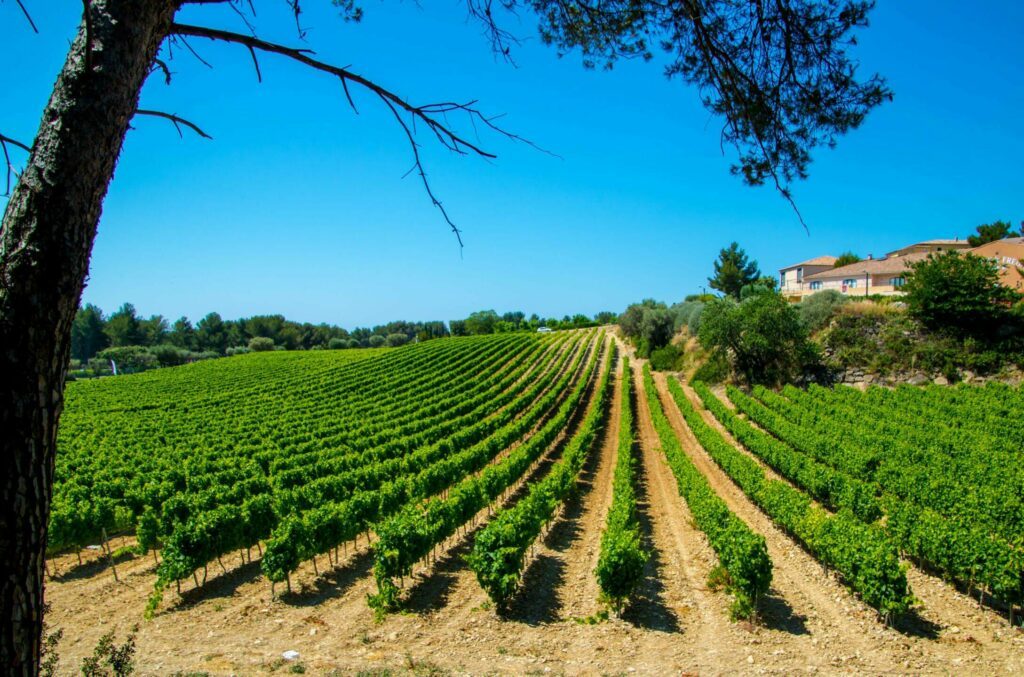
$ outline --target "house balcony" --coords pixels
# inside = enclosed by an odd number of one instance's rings
[[[852,298],[867,296],[894,296],[903,294],[902,287],[886,283],[874,283],[866,284],[866,280],[858,279],[854,285],[844,284],[842,280],[826,280],[811,282],[790,282],[780,288],[780,294],[791,302],[798,302],[804,298],[818,292],[832,289]]]

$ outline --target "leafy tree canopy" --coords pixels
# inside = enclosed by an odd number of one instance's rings
[[[644,299],[639,303],[631,304],[622,314],[619,318],[619,325],[625,335],[629,337],[637,337],[640,335],[641,325],[645,311],[660,309],[667,309],[666,305],[653,299]]]
[[[929,329],[963,335],[989,336],[1008,316],[1010,304],[1020,299],[1020,294],[1000,284],[998,264],[986,258],[953,250],[929,256],[925,259],[911,264],[904,289],[906,303],[911,314]]]
[[[737,242],[733,242],[726,248],[721,250],[717,259],[714,263],[714,275],[708,279],[710,287],[738,300],[743,287],[753,283],[762,277],[757,262],[749,260],[744,250],[740,249]]]
[[[968,243],[973,247],[977,247],[987,243],[1011,237],[1018,237],[1021,233],[1014,232],[1010,223],[1006,221],[997,220],[989,224],[983,224],[976,227],[977,234],[968,236]]]
[[[85,362],[92,358],[96,353],[109,345],[109,336],[104,332],[105,322],[102,311],[96,305],[89,304],[78,310],[72,326],[71,345],[71,352],[72,358]]]
[[[860,256],[850,251],[846,251],[838,256],[834,264],[834,268],[838,268],[844,266],[859,262],[862,260]]]
[[[788,198],[788,182],[805,177],[814,147],[835,145],[838,136],[858,127],[870,110],[892,96],[880,76],[858,77],[857,64],[847,53],[848,46],[855,43],[852,31],[867,26],[872,0],[787,0],[769,3],[729,0],[659,2],[652,0],[585,0],[569,3],[558,0],[502,0],[507,9],[531,7],[541,16],[541,38],[564,53],[577,49],[582,52],[585,65],[609,67],[620,58],[653,58],[657,45],[669,56],[665,74],[695,86],[701,93],[703,105],[724,120],[722,140],[735,148],[739,156],[731,171],[753,186],[771,182]],[[491,1],[475,0],[469,6],[480,16],[491,17]],[[500,47],[505,33],[492,32],[492,38]]]
[[[749,294],[743,301],[738,303],[730,297],[716,299],[706,304],[702,313],[699,331],[700,344],[712,352],[716,359],[727,359],[734,372],[748,383],[777,384],[796,380],[805,368],[816,361],[816,354],[795,308],[777,293],[767,290]]]
[[[135,307],[129,303],[125,303],[114,313],[108,319],[104,330],[108,337],[111,345],[116,347],[142,344],[145,339]]]
[[[673,337],[675,329],[675,312],[668,309],[664,303],[650,299],[646,299],[639,303],[630,305],[619,319],[619,325],[624,335],[634,340],[638,347],[638,351],[641,357],[648,357],[653,351],[668,345]]]

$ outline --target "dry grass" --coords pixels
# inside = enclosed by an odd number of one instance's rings
[[[899,314],[905,312],[905,309],[901,306],[889,303],[879,303],[872,301],[853,301],[844,304],[838,308],[838,313],[846,315],[881,317]]]

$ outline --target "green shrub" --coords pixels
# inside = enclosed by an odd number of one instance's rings
[[[671,311],[662,303],[650,299],[646,299],[640,303],[630,305],[619,319],[619,325],[624,335],[633,340],[638,349],[639,356],[647,358],[651,351],[667,345],[671,340],[674,333],[675,319],[675,313]]]
[[[672,371],[678,369],[683,352],[680,348],[672,344],[670,344],[650,352],[650,364],[653,369],[659,371]]]
[[[929,330],[906,313],[850,313],[845,310],[836,315],[834,322],[819,337],[825,352],[830,355],[827,366],[835,368],[858,368],[882,375],[890,375],[896,372],[919,371],[946,376],[951,381],[959,380],[961,371],[967,369],[979,374],[990,374],[1020,358],[1024,345],[1024,339],[1013,333],[1006,337],[995,335],[983,337],[961,336]]]
[[[263,352],[275,350],[275,344],[272,338],[266,337],[255,337],[249,340],[248,347],[251,352]]]
[[[155,356],[142,346],[131,345],[108,348],[97,354],[97,358],[107,363],[109,369],[109,362],[113,361],[119,373],[129,373],[143,371],[157,366],[157,361]]]
[[[849,302],[849,298],[835,290],[826,290],[811,295],[805,298],[798,304],[797,309],[801,320],[809,332],[816,332],[825,327],[833,318],[838,308]]]
[[[724,382],[729,376],[730,370],[728,361],[723,353],[712,353],[708,358],[695,372],[693,376],[693,380],[713,384]]]
[[[1000,284],[998,264],[989,259],[952,250],[937,255],[933,254],[923,261],[911,263],[905,287],[905,299],[910,313],[929,329],[957,335],[989,336],[1009,319],[1009,305],[1019,300],[1021,295]]]
[[[702,303],[689,314],[687,324],[687,328],[691,335],[695,336],[698,334],[704,309],[706,304]]]
[[[703,347],[728,359],[734,372],[749,383],[779,383],[792,381],[801,376],[804,370],[817,363],[816,349],[807,339],[807,333],[794,307],[775,291],[762,290],[751,293],[739,304],[727,298],[718,299],[708,303],[703,311],[699,335],[700,342]]]

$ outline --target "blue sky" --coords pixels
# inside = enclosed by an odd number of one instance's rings
[[[559,159],[481,132],[481,143],[500,157],[492,162],[452,156],[423,138],[424,158],[435,190],[466,235],[462,253],[414,177],[402,178],[412,163],[407,143],[389,113],[363,92],[354,91],[359,115],[348,109],[337,81],[272,56],[262,56],[263,84],[257,84],[248,52],[231,46],[191,41],[213,70],[181,51],[175,54],[172,86],[153,76],[143,90],[141,106],[176,113],[201,125],[215,140],[179,135],[160,119],[140,118],[129,133],[104,208],[84,299],[110,311],[131,300],[141,313],[198,318],[213,309],[228,317],[279,312],[292,319],[355,326],[397,319],[451,319],[485,307],[557,315],[619,309],[643,296],[676,301],[704,286],[717,250],[736,239],[768,274],[787,263],[846,250],[877,255],[911,242],[936,237],[965,237],[977,224],[997,219],[1024,220],[1024,54],[1019,50],[1024,4],[1010,0],[914,2],[881,1],[856,49],[864,73],[882,72],[895,92],[895,100],[872,113],[862,128],[817,154],[808,179],[793,190],[811,231],[808,235],[773,189],[749,189],[727,171],[733,156],[719,151],[719,123],[700,106],[695,90],[664,78],[658,63],[621,63],[612,71],[584,71],[576,54],[560,58],[536,39],[527,15],[508,26],[529,40],[515,51],[518,69],[492,57],[487,43],[457,0],[415,2],[364,2],[364,22],[346,25],[327,2],[307,2],[308,43],[324,60],[348,66],[417,102],[476,99],[509,129],[560,155]],[[0,3],[0,45],[7,62],[0,94],[0,132],[30,141],[81,14],[76,0],[25,0],[42,32],[29,31],[13,2]],[[256,0],[260,35],[290,44],[298,42],[282,1]],[[240,29],[237,19],[223,7],[191,7],[180,21]]]

